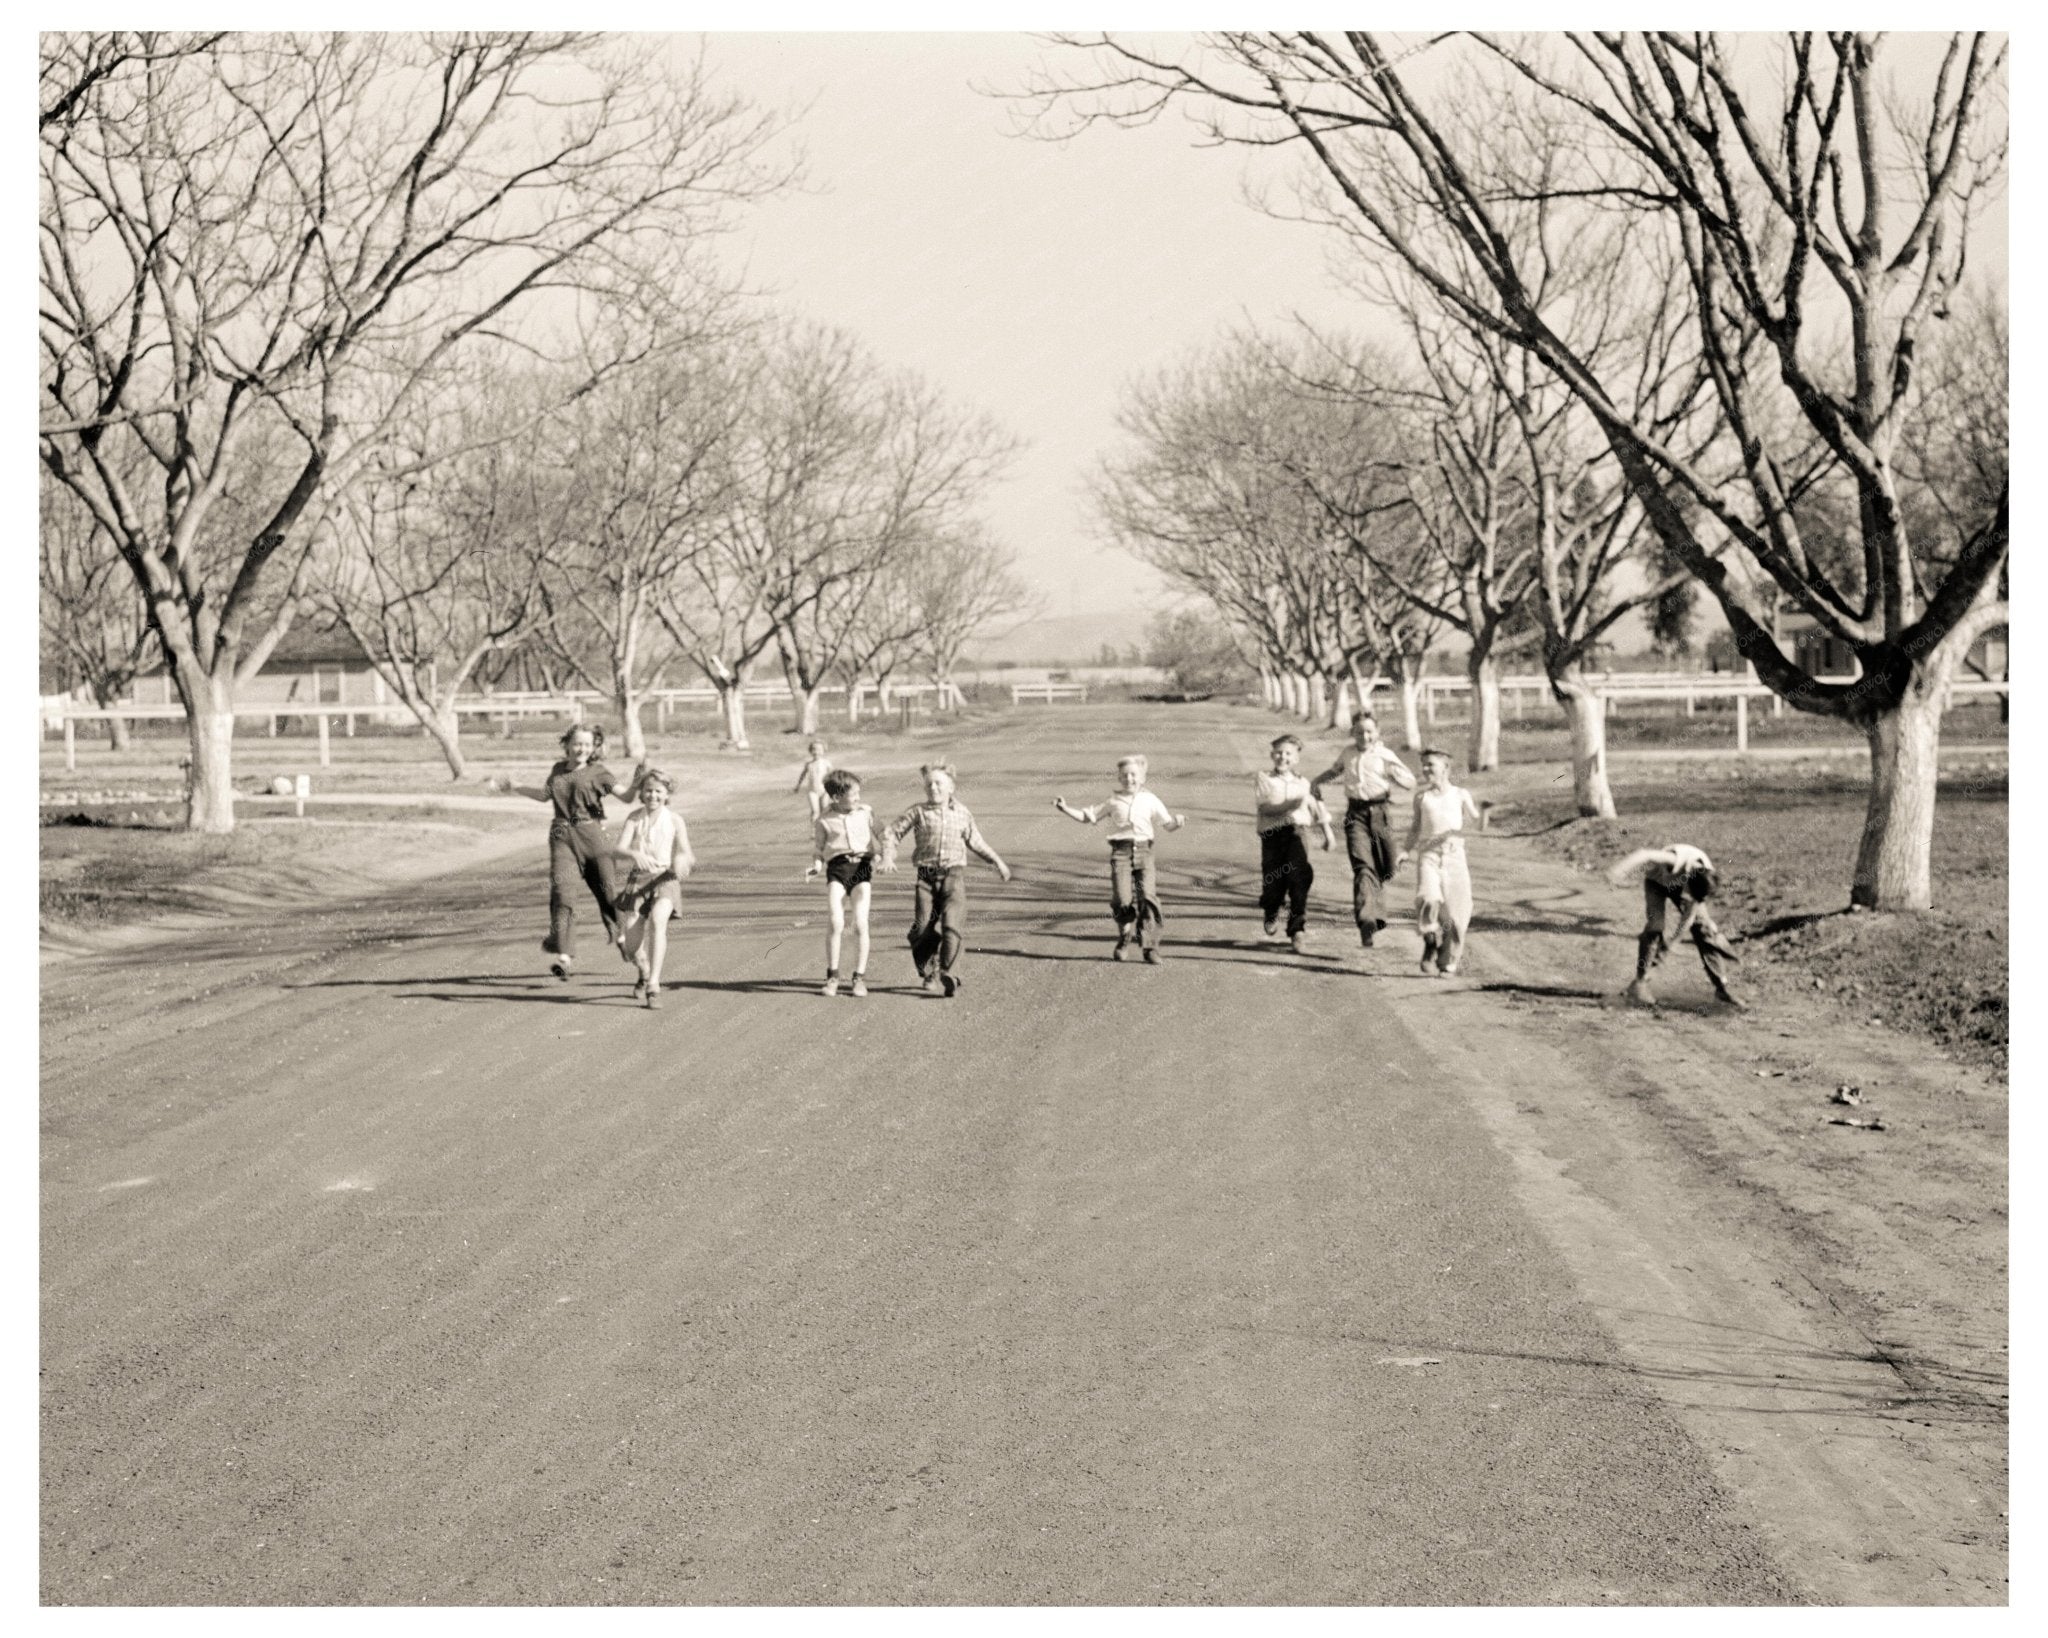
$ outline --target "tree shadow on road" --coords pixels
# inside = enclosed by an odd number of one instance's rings
[[[795,994],[819,996],[819,980],[790,978],[713,980],[714,979],[664,978],[663,990],[699,990],[713,992],[767,994]],[[882,985],[872,985],[870,995],[889,993]]]
[[[1485,981],[1465,986],[1469,990],[1491,993],[1502,993],[1527,996],[1549,1000],[1569,1000],[1594,1003],[1603,1006],[1613,1005],[1617,998],[1609,992],[1558,985],[1533,984],[1508,981]]]

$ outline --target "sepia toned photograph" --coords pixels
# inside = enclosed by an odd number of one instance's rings
[[[37,1600],[41,1610],[432,1609],[1062,1612],[1845,1609],[2008,1607],[2009,41],[2000,33],[855,31],[47,31],[39,34]]]

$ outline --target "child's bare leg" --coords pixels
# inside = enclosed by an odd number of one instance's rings
[[[870,942],[869,919],[871,883],[861,881],[851,890],[851,900],[855,932],[856,952],[853,971],[856,976],[863,975],[868,962]]]
[[[843,935],[847,892],[843,884],[832,880],[828,885],[827,978],[835,977],[839,969]]]
[[[643,955],[638,964],[648,980],[651,1005],[653,994],[659,990],[666,953],[668,924],[673,909],[665,899],[657,898],[650,908],[647,916]]]

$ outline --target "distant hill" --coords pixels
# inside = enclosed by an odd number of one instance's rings
[[[1000,662],[1051,666],[1095,664],[1105,644],[1114,644],[1120,657],[1145,644],[1149,610],[1138,617],[1113,611],[1036,617],[971,644],[964,665],[971,669],[992,666]]]

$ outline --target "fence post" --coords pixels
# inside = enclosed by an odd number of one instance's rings
[[[1738,752],[1746,752],[1748,748],[1748,697],[1746,693],[1738,693],[1736,697],[1736,748]]]
[[[346,737],[354,737],[356,729],[356,714],[352,711],[344,714],[344,733]]]
[[[322,711],[317,717],[319,764],[322,768],[330,767],[330,727],[328,715]]]
[[[76,771],[76,747],[75,724],[68,712],[63,721],[63,733],[65,756],[65,764],[67,771]]]
[[[278,733],[278,719],[275,713],[268,716],[268,737],[276,737]]]
[[[1694,717],[1696,713],[1695,691],[1689,686],[1684,694],[1684,715],[1688,718]]]

